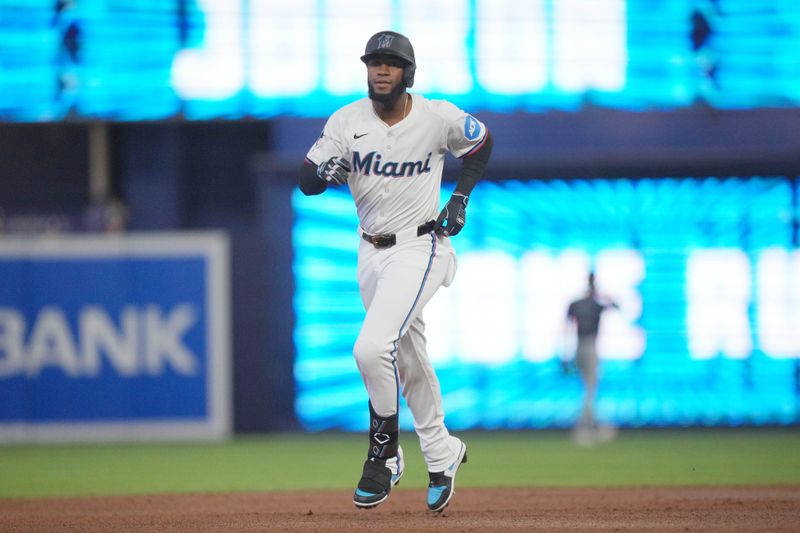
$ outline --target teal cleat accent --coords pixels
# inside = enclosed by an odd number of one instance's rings
[[[429,471],[429,484],[427,494],[427,505],[429,510],[433,512],[442,512],[450,502],[455,491],[455,478],[461,464],[467,462],[466,446],[462,441],[460,449],[453,462],[443,471],[434,473]]]

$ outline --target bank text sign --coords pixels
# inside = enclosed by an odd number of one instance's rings
[[[229,253],[227,239],[218,233],[184,234],[140,235],[120,237],[74,237],[0,241],[0,440],[88,440],[156,438],[219,438],[229,433],[230,419]]]

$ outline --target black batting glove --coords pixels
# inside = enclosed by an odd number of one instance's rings
[[[442,210],[433,229],[438,235],[453,236],[459,233],[465,224],[466,218],[466,208],[469,200],[468,196],[458,193],[454,193],[446,205]]]
[[[331,157],[331,158],[317,167],[317,174],[319,178],[330,184],[337,185],[342,185],[346,183],[351,169],[348,161],[341,157]]]

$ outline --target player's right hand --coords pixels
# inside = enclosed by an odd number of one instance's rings
[[[346,183],[351,169],[348,161],[341,157],[331,157],[330,159],[318,166],[317,171],[318,177],[330,184],[338,185],[342,185]]]

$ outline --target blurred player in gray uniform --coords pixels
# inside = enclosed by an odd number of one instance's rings
[[[576,363],[584,385],[584,394],[581,414],[573,430],[573,438],[577,444],[587,446],[613,438],[616,433],[614,427],[599,424],[595,416],[594,409],[598,386],[598,369],[597,338],[601,315],[604,311],[610,308],[619,308],[615,302],[608,300],[601,300],[596,291],[594,274],[590,273],[588,277],[588,287],[586,295],[582,298],[572,302],[569,306],[567,314],[568,320],[573,322],[577,330],[577,347],[575,357]]]
[[[469,195],[484,172],[493,142],[484,124],[450,103],[406,92],[413,85],[416,66],[413,48],[407,37],[389,30],[372,35],[361,58],[367,69],[368,96],[341,108],[329,118],[320,137],[307,154],[298,178],[301,191],[308,196],[322,193],[330,186],[347,185],[355,202],[360,225],[357,278],[366,315],[354,347],[354,356],[368,393],[370,422],[368,454],[353,499],[358,508],[371,508],[383,502],[403,474],[404,463],[398,428],[399,397],[404,397],[414,417],[414,425],[429,473],[427,505],[432,512],[443,511],[453,495],[456,471],[467,458],[465,444],[446,430],[439,383],[427,355],[422,310],[439,287],[450,285],[456,270],[456,257],[448,238],[457,234],[464,226]],[[449,152],[464,161],[455,191],[440,212],[440,189],[445,154]]]

